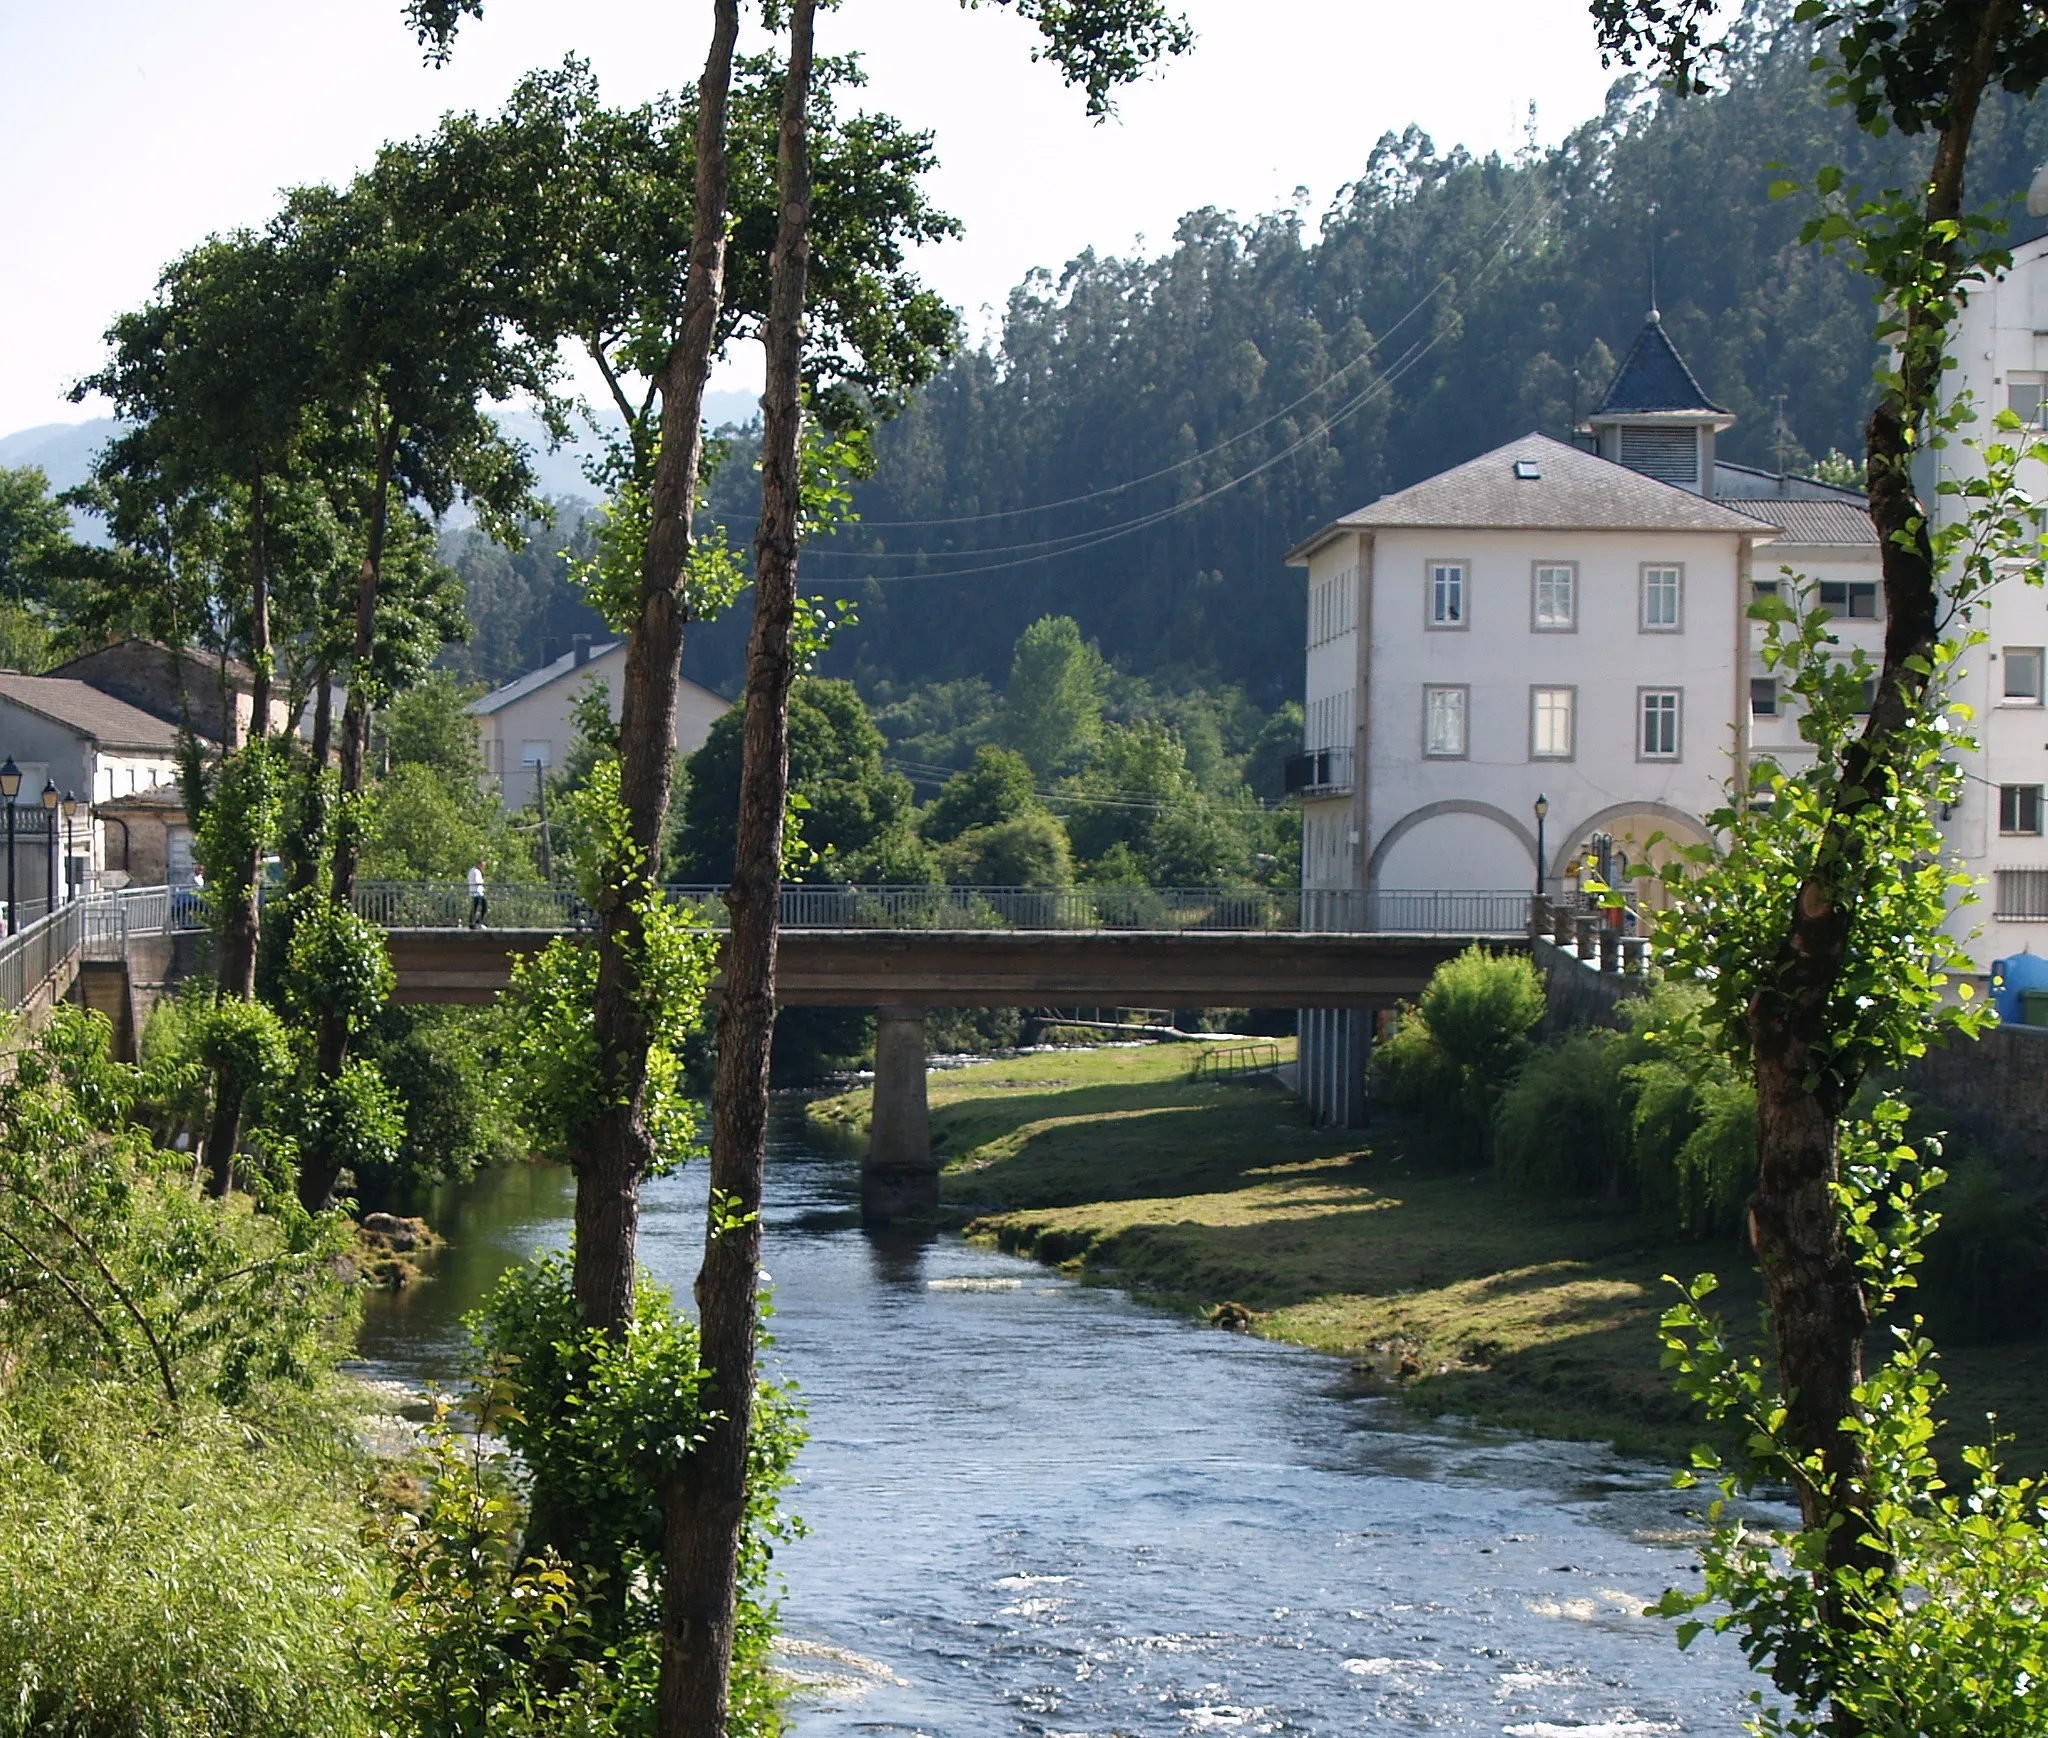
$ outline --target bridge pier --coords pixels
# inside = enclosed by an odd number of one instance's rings
[[[1297,1091],[1319,1125],[1346,1128],[1363,1127],[1366,1119],[1365,1082],[1370,1056],[1373,1013],[1369,1008],[1302,1008],[1297,1015]]]
[[[861,1170],[862,1218],[867,1225],[883,1225],[934,1217],[939,1203],[938,1169],[930,1144],[924,1014],[923,1007],[894,1005],[877,1008],[875,1067],[868,1148]]]

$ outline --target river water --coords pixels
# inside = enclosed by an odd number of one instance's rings
[[[1680,1655],[1665,1623],[1638,1614],[1665,1586],[1692,1582],[1684,1508],[1661,1471],[1586,1448],[1419,1427],[1389,1401],[1358,1393],[1335,1361],[1190,1323],[952,1238],[876,1240],[858,1228],[852,1164],[808,1149],[788,1114],[779,1119],[767,1186],[766,1261],[775,1281],[774,1360],[802,1386],[812,1432],[791,1499],[811,1533],[781,1553],[790,1666],[810,1682],[794,1708],[800,1738],[859,1733],[954,1738],[1102,1738],[1205,1733],[1338,1734],[1408,1730],[1582,1738],[1737,1732],[1750,1677],[1736,1651],[1708,1636]],[[450,1243],[428,1285],[372,1300],[361,1348],[373,1373],[417,1386],[456,1379],[463,1313],[506,1264],[567,1240],[572,1185],[561,1171],[526,1167],[491,1174],[434,1207]],[[647,1190],[640,1248],[649,1268],[686,1300],[699,1258],[704,1170],[698,1165]]]

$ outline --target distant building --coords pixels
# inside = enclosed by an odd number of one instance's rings
[[[1701,844],[1732,770],[1758,750],[1797,755],[1797,729],[1758,653],[1761,629],[1745,617],[1749,602],[1793,567],[1841,617],[1844,641],[1874,645],[1881,630],[1876,541],[1861,494],[1720,461],[1714,446],[1734,416],[1707,397],[1653,312],[1581,433],[1592,449],[1534,433],[1334,521],[1289,553],[1309,574],[1305,748],[1290,776],[1304,803],[1303,885],[1314,888],[1558,890],[1598,837],[1641,862],[1653,836]],[[1538,796],[1545,798],[1544,861],[1536,862]]]
[[[84,653],[50,671],[48,675],[80,680],[174,726],[187,721],[195,734],[213,743],[246,740],[254,713],[254,672],[242,663],[191,650],[180,651],[146,639],[130,638]],[[287,728],[287,703],[281,687],[271,701],[269,730],[274,733]],[[226,722],[233,716],[232,733]]]
[[[485,771],[506,810],[519,809],[534,798],[539,769],[560,769],[574,740],[573,703],[589,682],[603,685],[614,722],[620,716],[626,652],[624,640],[593,646],[587,636],[577,636],[571,652],[475,700],[468,710],[478,720],[479,746]],[[676,729],[679,752],[688,754],[702,745],[715,719],[729,709],[727,700],[686,678],[679,681]]]
[[[120,806],[166,786],[175,797],[177,727],[78,678],[0,673],[0,760],[12,759],[23,775],[16,799],[16,886],[22,904],[48,899],[51,887],[121,885],[132,875],[132,832]],[[161,879],[170,828],[185,828],[181,800],[172,815],[159,806],[144,881]],[[71,824],[68,846],[61,809],[52,819],[42,804],[46,785],[91,807]],[[58,860],[68,849],[72,862],[61,867]],[[115,848],[110,860],[107,848],[110,831]],[[189,834],[186,830],[185,858],[189,864]]]

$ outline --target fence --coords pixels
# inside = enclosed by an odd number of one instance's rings
[[[1527,892],[1399,891],[1384,892],[1094,886],[1064,888],[885,886],[793,884],[782,889],[780,922],[787,929],[1134,931],[1154,932],[1299,932],[1511,936],[1526,934],[1531,899]],[[368,920],[389,928],[459,927],[469,921],[469,898],[463,886],[364,882],[356,887],[356,907]],[[505,928],[578,929],[593,927],[595,915],[569,889],[507,884],[487,888],[488,924]],[[670,886],[669,898],[697,908],[713,927],[727,927],[723,887]]]
[[[119,957],[131,936],[163,933],[172,924],[170,891],[160,886],[83,897],[65,904],[0,942],[0,1013],[19,1014],[42,987],[75,956]]]

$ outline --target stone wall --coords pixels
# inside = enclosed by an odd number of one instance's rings
[[[1533,939],[1530,944],[1531,957],[1545,981],[1546,1010],[1537,1034],[1546,1043],[1587,1025],[1618,1025],[1618,1010],[1623,1001],[1645,993],[1644,979],[1600,972],[1546,939]]]
[[[2048,1029],[2002,1025],[1973,1041],[1961,1039],[1929,1052],[1906,1070],[1906,1087],[1924,1097],[1995,1162],[2018,1190],[2028,1192],[2048,1185]]]

